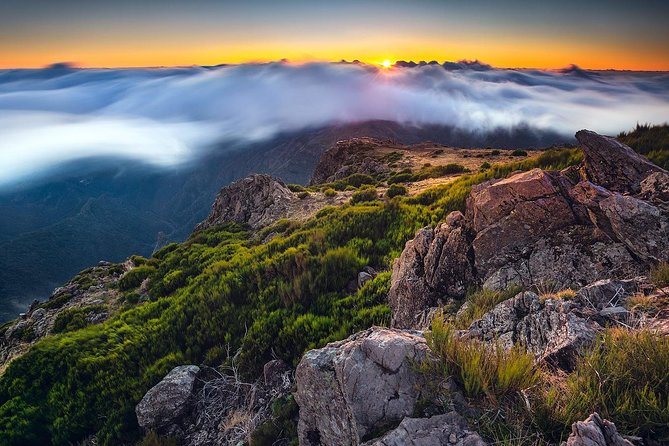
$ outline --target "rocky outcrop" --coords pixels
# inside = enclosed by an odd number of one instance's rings
[[[639,193],[641,189],[641,182],[651,174],[657,172],[665,172],[661,168],[655,165],[629,147],[611,137],[603,136],[589,130],[582,130],[576,133],[576,137],[585,155],[584,169],[586,178],[592,182],[613,191],[620,192]]]
[[[71,310],[80,310],[85,314],[84,319],[85,323],[89,325],[100,323],[107,319],[113,312],[121,295],[115,286],[122,275],[135,266],[129,261],[122,264],[117,264],[101,261],[97,266],[89,268],[81,272],[63,286],[55,289],[49,299],[43,302],[34,301],[26,313],[21,314],[17,320],[7,323],[0,331],[0,374],[10,361],[24,353],[33,344],[53,332],[56,321],[62,313]]]
[[[404,418],[399,426],[378,439],[367,442],[364,446],[484,446],[488,444],[476,433],[468,430],[466,422],[460,415],[455,412],[448,413],[427,418]]]
[[[628,296],[639,290],[644,284],[643,278],[636,278],[627,280],[616,280],[606,279],[595,282],[579,289],[576,295],[576,301],[585,307],[589,307],[595,310],[600,311],[606,308],[619,306],[623,304]]]
[[[414,413],[416,404],[421,396],[420,376],[412,366],[426,358],[429,350],[425,340],[419,333],[375,327],[356,334],[343,341],[332,343],[323,348],[309,351],[303,357],[296,371],[297,390],[295,396],[300,409],[298,429],[300,444],[306,446],[334,446],[357,445],[370,434],[397,424]]]
[[[572,432],[563,446],[633,446],[633,443],[621,436],[618,432],[614,424],[609,421],[602,419],[597,413],[593,413],[584,421],[575,422],[572,426]]]
[[[184,414],[189,407],[195,384],[200,368],[194,365],[177,366],[171,371],[157,384],[147,392],[136,407],[137,422],[144,431],[153,431],[170,434],[174,433],[172,428]]]
[[[507,178],[474,186],[467,200],[465,213],[453,212],[437,229],[423,228],[407,246],[393,268],[389,300],[393,313],[393,327],[416,328],[416,322],[427,309],[451,297],[462,297],[467,287],[480,285],[492,289],[503,289],[515,284],[527,288],[549,286],[556,289],[582,286],[603,278],[619,279],[633,277],[647,272],[651,265],[669,260],[669,211],[662,201],[665,175],[669,174],[613,139],[582,130],[578,135],[585,153],[585,160],[579,174],[573,167],[561,172],[548,172],[537,169],[513,174]]]
[[[300,200],[297,196],[286,187],[282,180],[268,175],[254,174],[223,188],[219,193],[213,205],[209,216],[195,228],[196,232],[212,226],[228,223],[236,223],[246,225],[254,229],[266,226],[281,218],[287,216],[290,202]]]
[[[510,348],[516,345],[523,346],[539,360],[564,369],[571,369],[576,355],[594,342],[599,325],[595,322],[578,315],[579,306],[571,302],[560,299],[549,299],[543,300],[533,292],[523,292],[499,304],[481,318],[473,322],[465,336],[487,342],[499,342],[502,347]]]
[[[339,141],[326,151],[320,159],[315,169],[309,184],[312,185],[321,184],[335,181],[356,173],[375,175],[388,172],[389,168],[384,163],[380,162],[370,155],[374,149],[385,145],[382,141],[371,138],[353,138],[343,141]]]

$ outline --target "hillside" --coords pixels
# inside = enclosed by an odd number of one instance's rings
[[[580,149],[558,149],[528,154],[482,150],[455,151],[434,143],[407,146],[378,139],[353,139],[335,144],[323,156],[308,187],[287,184],[270,176],[253,176],[222,189],[204,223],[183,243],[166,245],[150,258],[135,256],[120,265],[104,264],[81,273],[44,303],[34,304],[23,318],[3,325],[0,346],[4,371],[0,379],[0,444],[132,444],[144,437],[144,444],[294,444],[426,444],[481,444],[516,441],[520,444],[559,444],[576,424],[567,444],[628,444],[596,411],[615,422],[622,433],[636,436],[636,444],[658,444],[669,440],[666,375],[669,358],[666,326],[667,246],[669,174],[614,140],[580,131]],[[616,381],[602,391],[588,366],[599,363]],[[578,443],[592,431],[619,443]],[[416,432],[432,440],[420,443]],[[493,350],[480,346],[498,341]]]

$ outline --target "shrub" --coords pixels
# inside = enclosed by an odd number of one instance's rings
[[[179,442],[175,438],[171,437],[164,437],[160,436],[153,431],[150,431],[136,446],[178,446]]]
[[[342,180],[348,185],[358,188],[363,185],[376,185],[376,180],[369,175],[365,174],[356,173],[349,176]]]
[[[621,432],[653,439],[661,443],[669,441],[669,381],[667,373],[669,369],[669,338],[647,331],[631,331],[619,328],[605,330],[596,345],[579,360],[575,372],[568,376],[565,384],[549,390],[545,403],[547,412],[566,429],[575,421],[583,419],[594,411],[614,422]]]
[[[491,168],[492,167],[490,163],[486,161],[487,162],[482,163],[479,170],[484,171]]]
[[[121,291],[125,291],[136,288],[151,274],[156,270],[153,266],[143,265],[132,269],[124,274],[120,279],[118,284]]]
[[[492,150],[490,154],[492,155],[490,156],[499,156],[501,153],[501,151],[497,149],[493,149],[495,150]]]
[[[659,288],[663,288],[669,286],[669,263],[664,262],[651,269],[650,276],[652,282],[655,286]]]
[[[440,361],[444,374],[452,378],[461,385],[466,395],[470,397],[478,397],[485,396],[490,402],[495,403],[503,397],[528,388],[532,386],[538,381],[539,375],[534,363],[534,357],[519,346],[506,350],[499,345],[487,345],[475,340],[464,340],[457,337],[453,326],[445,322],[443,316],[439,315],[433,319],[431,330],[426,336],[429,347]]]
[[[448,175],[463,173],[467,171],[467,170],[463,165],[454,163],[448,163],[450,164],[422,168],[421,170],[414,175],[415,180],[421,180],[431,178],[436,178]]]
[[[405,186],[396,184],[392,184],[388,189],[385,194],[387,198],[392,198],[396,196],[405,195],[407,194],[407,189]]]
[[[372,201],[377,200],[378,196],[377,195],[376,188],[372,187],[366,187],[359,190],[354,193],[351,198],[350,202],[353,204]]]
[[[330,188],[327,188],[324,192],[325,197],[331,198],[337,195],[337,193],[334,189]]]
[[[528,154],[526,151],[518,149],[511,151],[511,156],[518,157],[524,157],[528,155]]]
[[[309,197],[310,195],[311,194],[307,191],[303,191],[303,192],[298,193],[298,195],[297,195],[299,199],[305,199]]]
[[[665,169],[669,169],[669,124],[658,125],[652,126],[647,124],[643,125],[637,124],[636,128],[630,132],[623,132],[618,135],[618,140],[629,146],[636,151],[648,157],[648,159],[657,165]]]
[[[302,192],[306,190],[304,186],[297,184],[287,184],[286,187],[293,192],[297,193],[298,192]]]
[[[410,182],[414,180],[414,176],[412,173],[408,172],[401,172],[393,175],[386,181],[389,185],[393,184],[406,182]]]
[[[103,305],[91,305],[77,308],[70,308],[59,313],[54,322],[53,329],[53,333],[62,333],[77,330],[85,327],[90,324],[86,319],[91,315],[104,312],[107,308]]]

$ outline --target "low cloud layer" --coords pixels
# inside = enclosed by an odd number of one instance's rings
[[[333,124],[379,119],[416,124],[442,124],[478,133],[525,124],[540,130],[555,131],[568,137],[582,127],[613,135],[638,123],[661,123],[669,120],[669,73],[589,72],[573,67],[562,71],[512,70],[495,69],[481,63],[403,64],[388,71],[358,64],[316,64],[297,65],[274,63],[206,68],[77,70],[64,65],[42,70],[0,70],[0,185],[10,183],[62,163],[88,157],[107,156],[128,158],[160,166],[170,166],[187,161],[218,142],[261,140],[281,132]]]

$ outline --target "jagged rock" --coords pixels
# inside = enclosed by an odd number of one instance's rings
[[[223,188],[219,193],[213,205],[209,216],[195,228],[196,232],[212,226],[230,222],[244,224],[256,229],[266,226],[287,215],[290,202],[300,200],[297,196],[286,187],[282,180],[268,175],[254,174]]]
[[[428,418],[404,418],[398,427],[387,433],[381,438],[367,442],[363,446],[483,446],[487,445],[477,433],[468,430],[466,422],[457,412],[449,412],[449,413]]]
[[[629,313],[629,311],[623,307],[616,306],[614,307],[608,307],[601,310],[600,309],[599,316],[615,319],[620,319],[626,317]]]
[[[389,170],[387,166],[367,155],[370,151],[384,145],[382,141],[371,138],[353,138],[347,140],[339,141],[326,151],[320,159],[315,169],[310,181],[310,185],[321,184],[330,182],[344,178],[355,173],[374,175],[387,172]]]
[[[576,137],[584,153],[584,169],[588,180],[609,190],[619,192],[639,193],[641,189],[641,182],[654,172],[666,172],[629,147],[610,137],[604,136],[588,130],[582,130],[576,133]]]
[[[645,196],[657,196],[665,190],[666,172],[618,142],[583,130],[578,135],[586,155],[581,171],[577,173],[574,168],[558,172],[546,172],[539,169],[510,174],[506,179],[490,181],[473,187],[467,200],[465,213],[453,212],[438,229],[422,228],[408,244],[394,266],[388,299],[393,313],[393,327],[414,328],[428,309],[449,297],[460,298],[468,287],[479,286],[495,290],[505,289],[512,285],[520,285],[527,289],[549,286],[556,289],[581,287],[603,278],[620,279],[644,275],[653,264],[669,260],[669,210],[664,203],[646,201]],[[644,192],[632,197],[631,192]]]
[[[136,413],[139,426],[146,431],[154,430],[160,432],[177,423],[188,407],[200,368],[194,365],[177,366],[171,371],[157,384],[148,391],[136,407]]]
[[[572,426],[572,432],[563,446],[633,446],[633,443],[622,437],[618,432],[614,424],[607,420],[602,419],[597,413],[593,413],[584,421],[575,422]]]
[[[617,306],[623,303],[628,296],[638,290],[643,280],[640,278],[625,280],[616,280],[606,279],[595,282],[579,289],[576,295],[576,299],[581,305],[592,308],[596,310],[601,310],[607,307]]]
[[[655,172],[644,179],[640,185],[641,189],[641,193],[640,195],[643,199],[655,202],[669,202],[669,172]]]
[[[576,355],[594,341],[599,326],[594,322],[579,316],[574,310],[578,308],[573,303],[559,299],[548,299],[544,301],[533,292],[523,292],[497,305],[480,319],[473,322],[466,333],[467,337],[489,342],[499,342],[504,348],[510,348],[515,345],[522,345],[538,359],[564,369],[571,369]]]
[[[270,361],[265,364],[263,368],[263,376],[265,385],[273,387],[280,385],[282,383],[283,375],[291,369],[284,361],[279,359],[275,359]]]
[[[327,446],[358,445],[365,436],[400,421],[414,412],[416,403],[420,397],[420,376],[412,365],[426,358],[429,350],[425,340],[420,333],[374,327],[354,335],[343,341],[332,343],[323,348],[309,351],[303,357],[296,371],[297,390],[295,396],[300,409],[298,432],[301,445],[308,446],[322,445]]]
[[[392,326],[398,328],[417,328],[422,312],[427,308],[436,306],[439,298],[449,295],[454,296],[464,296],[468,286],[476,285],[473,268],[469,259],[471,254],[470,237],[467,229],[464,224],[464,216],[459,212],[453,212],[436,229],[424,228],[418,232],[415,238],[407,243],[400,257],[394,261],[390,290],[388,299],[393,313]]]

